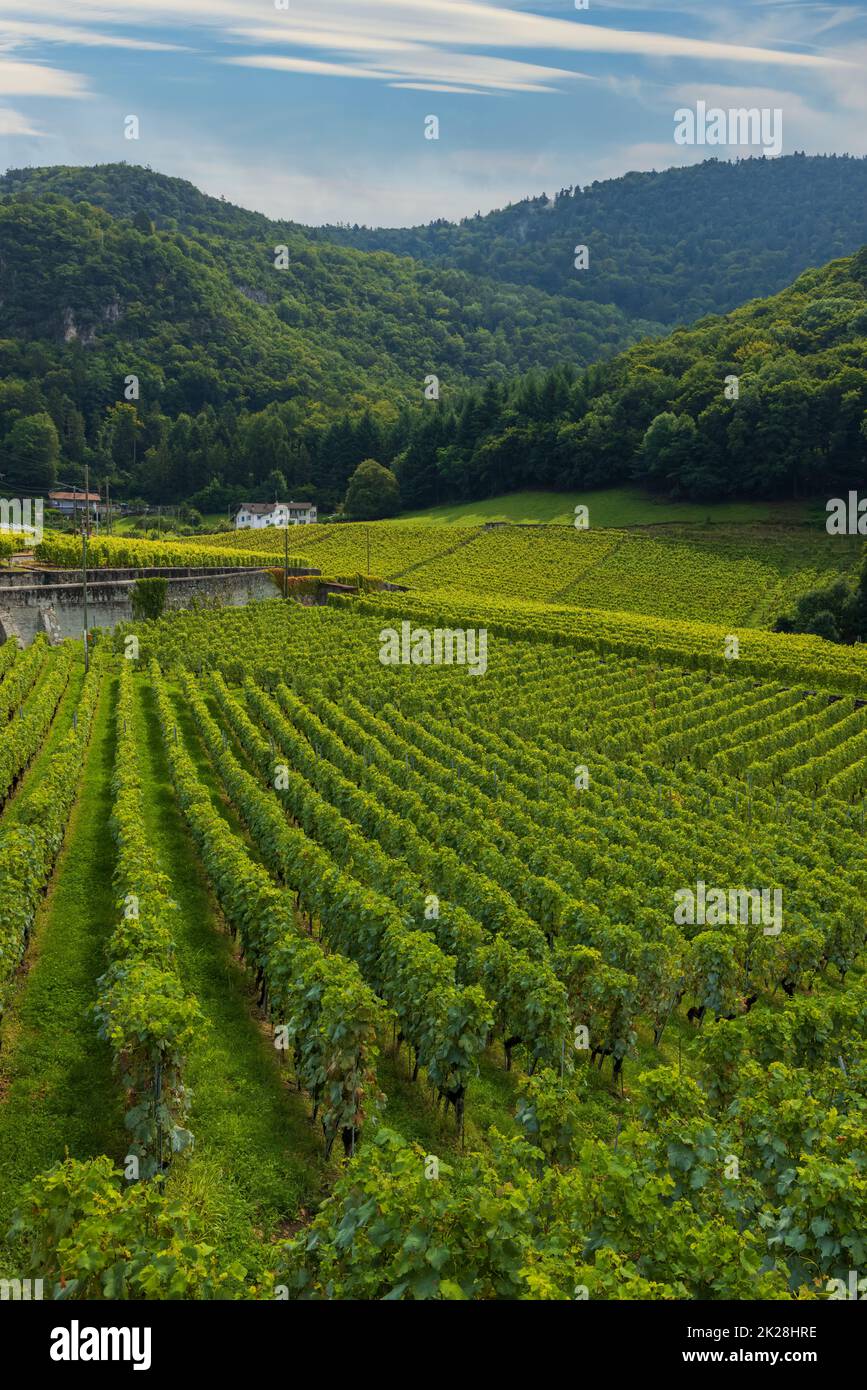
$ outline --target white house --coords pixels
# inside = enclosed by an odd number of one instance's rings
[[[317,507],[307,502],[296,503],[291,501],[284,503],[250,503],[242,505],[236,515],[235,523],[236,529],[272,527],[286,527],[292,525],[315,524],[317,520]]]
[[[83,489],[71,491],[65,491],[53,490],[48,493],[48,506],[58,511],[65,517],[73,517],[84,513],[89,509],[93,516],[98,516],[100,512],[101,497],[99,493],[90,492],[86,493]]]

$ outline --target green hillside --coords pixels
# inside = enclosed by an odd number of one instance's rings
[[[714,522],[689,520],[695,509],[670,505],[657,509],[670,520],[627,528],[604,521],[605,515],[626,517],[629,503],[646,519],[655,507],[646,501],[641,514],[634,494],[585,494],[593,524],[588,531],[566,524],[472,525],[465,514],[463,523],[376,522],[304,527],[302,547],[310,564],[327,576],[367,573],[428,597],[446,594],[456,601],[554,605],[557,609],[606,610],[691,621],[768,628],[804,594],[841,578],[852,579],[863,554],[863,538],[829,536],[821,519],[809,521],[810,507],[713,507]],[[246,552],[252,563],[281,563],[281,534],[265,529],[217,534],[204,540],[201,551]]]
[[[658,328],[597,304],[584,306],[528,287],[509,289],[489,278],[429,267],[385,254],[367,254],[319,243],[294,223],[278,223],[202,194],[190,184],[132,166],[115,165],[92,169],[13,170],[0,179],[3,245],[12,297],[6,306],[6,333],[56,342],[67,334],[71,317],[78,334],[107,349],[124,341],[146,353],[163,326],[170,323],[182,347],[201,357],[215,327],[231,333],[248,370],[225,378],[217,369],[203,391],[167,364],[163,404],[190,411],[223,400],[256,404],[273,397],[337,401],[418,398],[426,372],[437,370],[446,384],[564,361],[588,362]],[[286,246],[286,267],[275,268],[275,247]],[[38,307],[35,319],[26,314],[28,301]]]
[[[281,224],[202,194],[187,183],[128,165],[10,171],[0,181],[0,277],[4,314],[0,353],[0,472],[19,491],[43,491],[58,477],[81,483],[84,465],[117,496],[170,504],[190,500],[204,513],[221,514],[244,498],[263,500],[287,492],[316,501],[324,514],[339,506],[358,463],[372,457],[399,473],[404,511],[468,502],[522,490],[592,490],[633,483],[670,498],[695,501],[815,496],[857,482],[865,464],[865,252],[809,271],[782,293],[661,338],[657,320],[628,318],[635,311],[507,280],[496,244],[486,250],[488,276],[390,254],[342,247],[292,223]],[[722,218],[718,269],[735,297],[861,232],[858,193],[864,160],[796,160],[701,166],[700,171],[670,171],[679,199],[697,203],[672,254],[698,286],[709,263],[701,218],[714,214],[713,188],[727,207],[746,179],[757,233],[770,216],[773,190],[811,192],[800,224],[780,216],[773,273],[760,253],[741,256],[750,273],[737,289],[723,243],[741,227],[740,214]],[[660,184],[632,175],[593,195],[617,208],[623,235],[616,264],[675,294],[684,314],[706,306],[670,280],[662,252],[652,264],[632,255],[642,237],[663,248],[670,215],[652,212]],[[528,275],[543,245],[528,237],[521,254]],[[726,377],[739,377],[739,401],[724,398]],[[425,382],[438,378],[440,399],[424,399]],[[286,269],[274,266],[278,247],[286,247]],[[827,217],[839,230],[825,236]]]
[[[401,259],[321,244],[292,224],[280,225],[203,195],[182,181],[119,164],[98,170],[24,170],[0,179],[0,290],[4,304],[0,351],[0,468],[15,488],[41,491],[59,475],[81,482],[81,466],[88,461],[97,480],[110,480],[116,493],[163,501],[185,500],[213,483],[218,493],[197,499],[203,511],[221,511],[238,497],[218,490],[227,483],[242,494],[273,496],[275,490],[313,488],[320,505],[332,507],[343,498],[348,474],[367,454],[383,455],[389,448],[381,433],[411,401],[423,399],[426,377],[437,375],[444,398],[475,380],[504,378],[538,364],[589,364],[660,328],[628,319],[621,311]],[[345,434],[337,443],[324,437],[329,423],[345,413],[349,422],[348,458],[344,469]],[[125,395],[129,375],[138,378],[138,398]]]
[[[867,465],[867,247],[855,255],[803,273],[793,285],[770,299],[756,300],[723,317],[708,317],[661,340],[647,341],[575,378],[559,369],[513,381],[503,388],[491,382],[437,413],[416,411],[401,441],[396,466],[405,507],[413,509],[479,499],[528,488],[591,490],[630,482],[667,497],[693,500],[830,496],[862,483]]]
[[[392,229],[329,227],[321,229],[322,238],[369,250],[386,250],[476,273],[495,274],[505,282],[534,286],[584,302],[614,303],[627,313],[674,324],[688,322],[710,312],[725,312],[750,299],[780,290],[804,270],[855,250],[867,241],[867,158],[794,155],[776,159],[755,158],[732,163],[715,159],[696,165],[625,176],[527,199],[488,214],[453,223],[441,219],[426,226]],[[590,247],[590,272],[577,274],[572,263],[576,243]]]
[[[799,523],[825,516],[822,504],[796,501],[779,503],[760,501],[704,503],[670,499],[627,487],[568,492],[526,490],[471,502],[447,504],[402,514],[392,524],[418,526],[477,526],[493,522],[508,522],[519,524],[573,525],[577,505],[588,507],[593,527],[644,527],[710,523],[715,526],[722,523]]]

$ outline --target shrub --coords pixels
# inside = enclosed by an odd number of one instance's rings
[[[136,621],[159,618],[164,611],[167,594],[168,582],[165,578],[156,577],[154,578],[139,578],[132,587],[131,598],[133,616]]]

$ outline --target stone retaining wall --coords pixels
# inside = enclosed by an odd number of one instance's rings
[[[89,619],[90,628],[110,628],[132,620],[131,590],[138,577],[164,577],[168,579],[166,609],[184,609],[197,603],[203,606],[241,606],[257,600],[273,598],[277,592],[273,579],[264,569],[235,569],[94,571],[95,578],[87,584]],[[81,580],[60,579],[58,571],[27,571],[30,583],[20,581],[25,572],[21,570],[9,584],[7,571],[0,573],[0,641],[14,636],[23,647],[30,644],[38,633],[46,632],[53,643],[69,638],[82,638],[84,626],[84,586]],[[315,574],[319,572],[294,570],[295,574]]]

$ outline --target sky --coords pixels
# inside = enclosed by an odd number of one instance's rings
[[[278,217],[316,225],[329,222],[400,226],[473,215],[521,199],[638,170],[762,152],[725,128],[723,146],[675,143],[676,112],[699,107],[781,111],[782,152],[867,154],[867,0],[841,4],[790,0],[610,0],[508,0],[71,0],[44,20],[32,0],[0,0],[0,168],[126,161],[189,179],[206,192]]]

